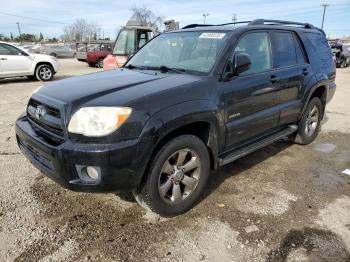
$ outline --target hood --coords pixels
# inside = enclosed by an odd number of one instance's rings
[[[33,97],[40,96],[44,97],[77,107],[83,104],[102,99],[106,102],[117,105],[124,105],[136,100],[145,98],[147,96],[167,90],[180,85],[185,85],[198,80],[198,77],[184,74],[164,73],[148,71],[143,71],[131,70],[123,68],[121,69],[99,72],[77,77],[71,77],[63,80],[50,83],[42,87]]]
[[[43,54],[39,54],[28,52],[31,56],[32,57],[39,60],[46,60],[53,59],[53,57],[48,55]]]

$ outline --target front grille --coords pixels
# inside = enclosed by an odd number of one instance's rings
[[[45,104],[33,99],[31,99],[28,104],[27,111],[28,118],[34,129],[47,139],[53,140],[58,143],[63,140],[64,136],[64,132],[62,126],[61,114],[60,110],[52,106]],[[38,106],[46,112],[38,117],[36,111]]]
[[[50,114],[58,118],[61,118],[61,114],[59,109],[53,107],[39,102],[33,99],[32,98],[29,102],[29,105],[31,105],[35,107],[35,108],[40,105],[44,105],[48,111],[49,113]]]

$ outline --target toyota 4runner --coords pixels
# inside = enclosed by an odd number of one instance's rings
[[[190,25],[180,30],[162,34],[154,38],[127,61],[123,68],[66,79],[48,84],[33,94],[28,103],[26,111],[16,122],[16,135],[18,144],[26,157],[45,174],[64,187],[75,191],[94,192],[112,192],[121,191],[132,192],[140,204],[163,216],[173,216],[186,212],[198,202],[204,189],[211,170],[218,168],[267,145],[286,137],[300,144],[310,144],[317,136],[327,103],[335,93],[335,69],[330,48],[323,31],[309,24],[260,19],[249,22],[217,25]]]

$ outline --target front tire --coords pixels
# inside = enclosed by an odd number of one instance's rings
[[[164,217],[172,217],[184,213],[197,204],[207,182],[210,172],[210,159],[207,147],[198,137],[191,135],[183,135],[173,139],[163,146],[153,158],[149,167],[146,180],[136,192],[136,200],[143,206]]]
[[[35,77],[40,81],[48,81],[52,80],[55,73],[53,67],[47,64],[42,64],[37,67],[35,73]]]
[[[297,133],[295,137],[294,142],[302,145],[306,145],[311,143],[315,140],[318,135],[320,129],[320,125],[322,118],[323,112],[323,108],[321,100],[317,97],[314,97],[309,103],[298,125],[299,127]]]
[[[99,68],[103,68],[103,59],[99,59],[97,63],[97,67]]]

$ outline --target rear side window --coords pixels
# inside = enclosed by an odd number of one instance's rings
[[[304,34],[309,41],[314,51],[317,55],[317,56],[321,61],[321,65],[323,66],[327,65],[332,66],[333,63],[331,50],[326,38],[322,33],[308,32]]]
[[[297,57],[296,53],[295,42],[293,34],[288,32],[274,32],[273,35],[273,44],[275,52],[275,62],[277,67],[283,67],[295,65],[297,64]]]

